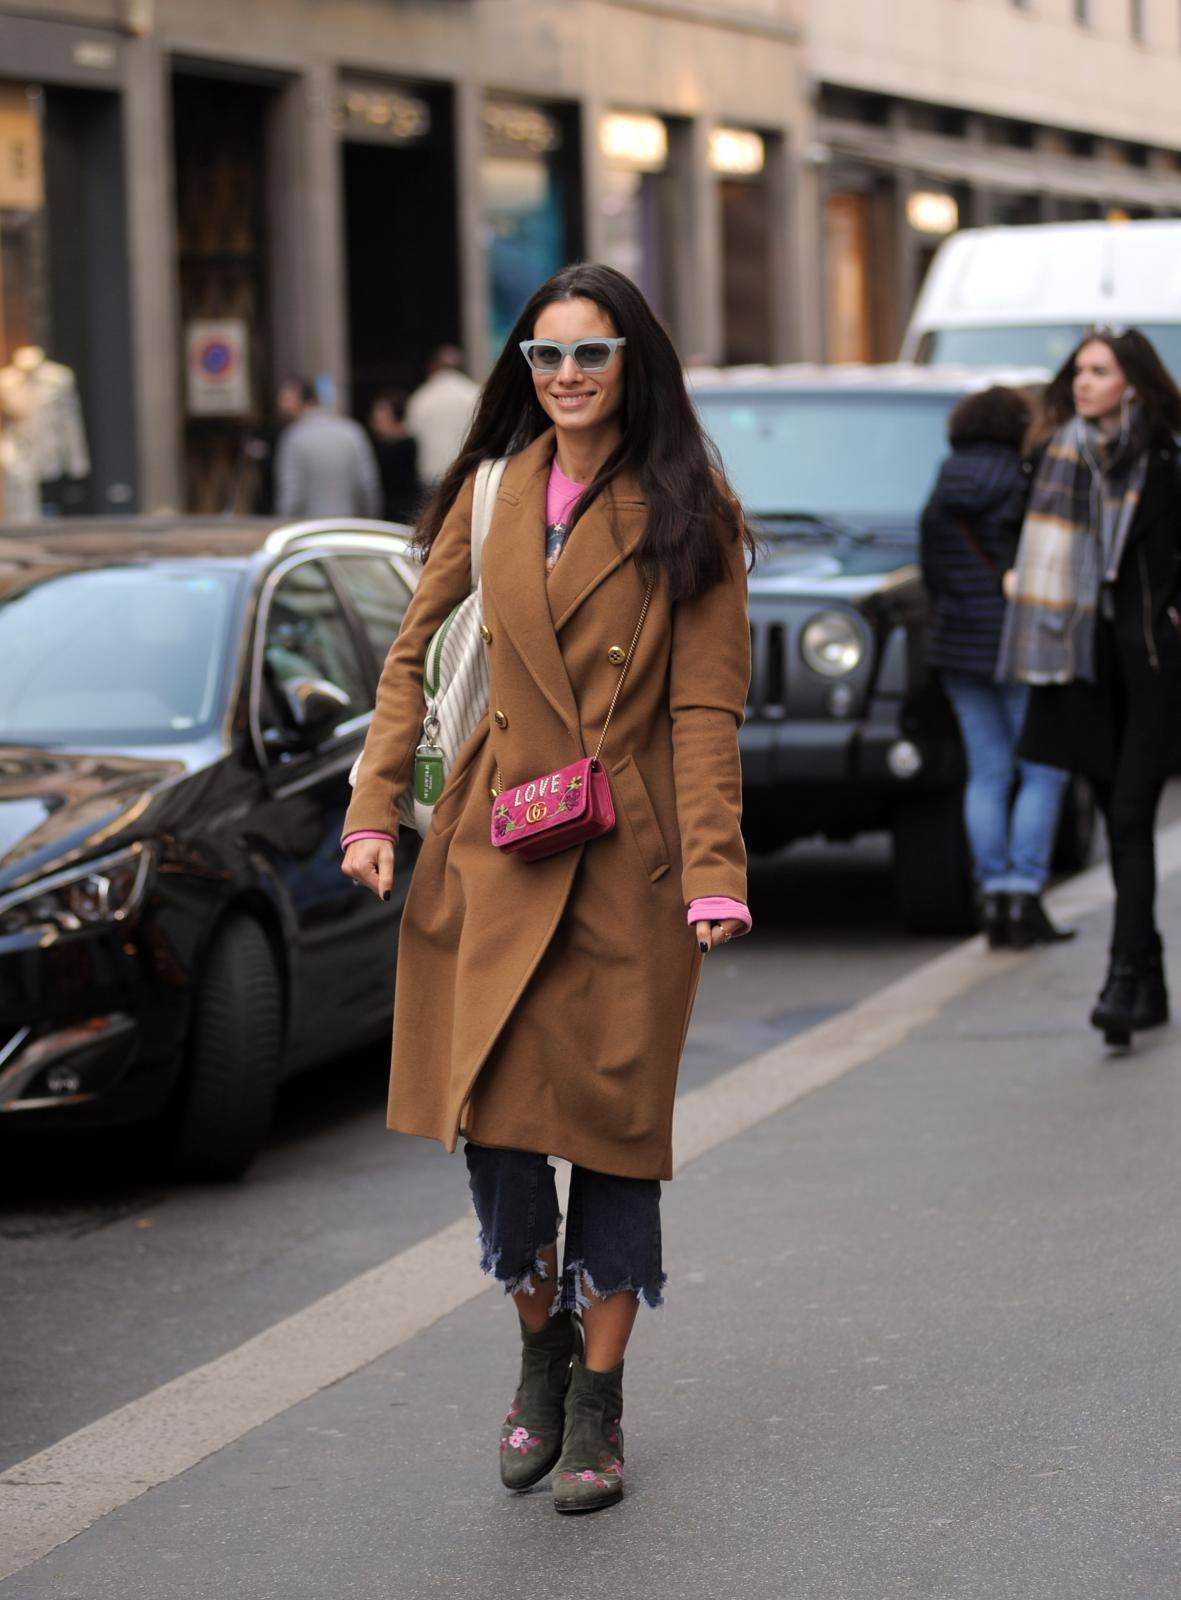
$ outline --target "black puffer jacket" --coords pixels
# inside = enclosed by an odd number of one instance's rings
[[[1000,579],[1014,561],[1029,482],[1017,449],[1002,444],[979,442],[954,448],[942,466],[921,520],[922,575],[934,606],[928,656],[936,668],[993,676],[1005,612]]]

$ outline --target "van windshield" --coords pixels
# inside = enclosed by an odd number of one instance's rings
[[[975,366],[1041,366],[1056,372],[1085,335],[1087,324],[1076,323],[986,326],[928,329],[922,336],[916,358],[920,364],[948,363]],[[1175,380],[1181,383],[1181,322],[1161,324],[1149,323],[1137,324],[1154,345]]]

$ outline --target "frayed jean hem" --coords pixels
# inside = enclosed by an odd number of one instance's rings
[[[664,1293],[668,1280],[667,1274],[663,1273],[638,1285],[629,1278],[609,1288],[598,1288],[583,1261],[578,1261],[564,1266],[558,1293],[551,1308],[551,1316],[563,1311],[577,1312],[586,1309],[593,1300],[602,1300],[619,1293],[632,1293],[642,1303],[653,1309],[660,1309],[664,1303]]]
[[[478,1239],[480,1250],[480,1269],[501,1284],[506,1295],[524,1294],[531,1295],[537,1291],[534,1276],[542,1283],[549,1281],[548,1267],[540,1254],[535,1257],[531,1266],[514,1274],[501,1271],[502,1251],[495,1248],[484,1233],[480,1232]],[[556,1240],[551,1242],[551,1247],[556,1247]],[[555,1304],[560,1296],[554,1295]]]

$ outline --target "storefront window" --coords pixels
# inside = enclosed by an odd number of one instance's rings
[[[54,337],[43,148],[44,92],[26,84],[0,84],[0,518],[15,522],[32,521],[63,510],[63,487],[84,481],[90,474],[90,460],[76,378],[72,368],[59,359]]]
[[[481,174],[489,269],[489,334],[492,351],[498,354],[527,299],[540,284],[577,255],[577,162],[572,123],[561,110],[505,100],[489,100],[484,107],[484,150]]]
[[[669,127],[665,120],[651,115],[614,112],[603,116],[599,132],[600,150],[603,158],[602,195],[604,259],[638,284],[658,316],[667,321],[675,321],[675,283],[673,254],[678,196],[674,176],[677,165]]]

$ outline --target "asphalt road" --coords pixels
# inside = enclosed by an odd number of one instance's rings
[[[462,1215],[468,1199],[462,1160],[384,1130],[386,1051],[381,1047],[334,1063],[286,1087],[270,1144],[241,1186],[143,1186],[116,1139],[93,1145],[48,1140],[6,1161],[0,1179],[0,1288],[5,1354],[0,1366],[0,1471],[127,1401],[212,1358]],[[855,846],[800,848],[752,870],[751,901],[758,937],[737,942],[707,959],[680,1084],[687,1090],[838,1012],[943,948],[939,941],[908,938],[896,923],[885,840],[867,840]]]

